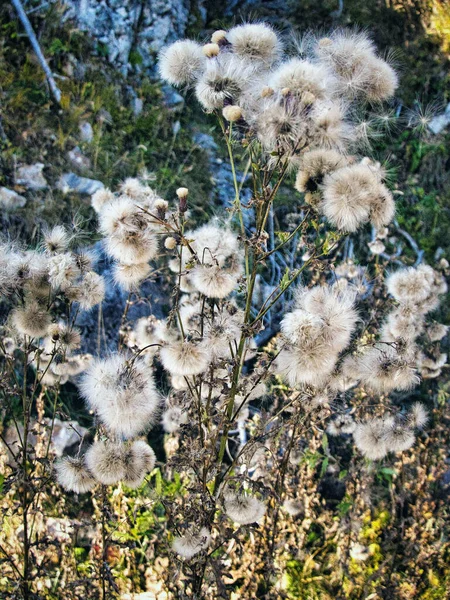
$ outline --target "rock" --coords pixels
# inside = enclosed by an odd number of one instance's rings
[[[20,195],[14,191],[9,189],[5,187],[0,187],[0,206],[6,210],[14,210],[18,208],[22,208],[27,202],[26,198]]]
[[[137,117],[142,113],[144,104],[142,99],[138,97],[135,97],[133,101],[133,112],[135,116],[136,117]]]
[[[82,122],[79,126],[80,133],[80,137],[82,141],[90,143],[93,139],[94,135],[93,129],[90,123],[88,122]]]
[[[191,4],[190,0],[154,0],[150,2],[139,3],[134,0],[110,0],[104,3],[97,0],[63,0],[63,4],[67,8],[64,18],[76,20],[80,28],[88,32],[107,48],[108,58],[125,75],[131,67],[129,60],[131,48],[137,48],[142,59],[141,64],[136,66],[136,70],[149,69],[155,73],[156,53],[166,44],[183,37],[189,20],[193,18],[190,12]],[[199,17],[204,20],[206,16],[205,11],[200,10]]]
[[[62,175],[58,182],[57,187],[65,193],[72,192],[76,192],[82,194],[92,195],[98,190],[104,188],[104,186],[102,182],[88,178],[81,177],[71,172]]]
[[[184,106],[184,99],[173,87],[165,84],[162,88],[164,105],[171,110],[181,110]]]
[[[15,183],[32,190],[42,190],[47,188],[48,184],[42,172],[45,165],[42,163],[34,163],[36,164],[18,167],[15,179]]]
[[[428,127],[431,132],[436,135],[442,132],[450,123],[450,102],[446,108],[444,113],[433,118],[429,121]]]
[[[90,160],[85,156],[83,154],[78,146],[77,146],[68,152],[68,157],[71,162],[76,166],[82,169],[89,169],[91,165]]]

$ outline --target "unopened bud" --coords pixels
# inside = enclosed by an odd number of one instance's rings
[[[329,38],[321,38],[318,43],[319,47],[324,48],[332,45],[333,43],[333,41]]]
[[[167,237],[165,240],[164,244],[165,248],[169,250],[173,250],[176,247],[177,243],[175,238],[171,237]]]
[[[183,187],[176,189],[176,193],[179,199],[179,209],[180,213],[185,213],[187,210],[187,205],[188,189]]]
[[[309,105],[313,104],[317,98],[310,92],[307,91],[302,94],[301,99],[304,104]]]
[[[205,56],[209,58],[214,57],[218,55],[220,51],[220,46],[216,43],[209,43],[203,46],[203,52]]]
[[[261,92],[261,97],[263,98],[272,96],[274,93],[274,92],[273,88],[266,86],[268,87],[264,87]]]
[[[165,214],[168,208],[168,202],[162,199],[157,199],[154,205],[157,211],[159,216],[164,217]]]
[[[217,30],[212,34],[211,38],[211,42],[215,44],[219,44],[222,41],[226,39],[226,33],[228,33],[224,30]]]
[[[222,113],[225,119],[230,122],[234,122],[239,120],[242,116],[242,110],[239,106],[235,105],[229,105],[224,107]]]
[[[281,89],[281,93],[283,96],[287,96],[290,92],[291,91],[290,88],[286,87],[285,87]]]
[[[187,197],[189,192],[188,188],[182,187],[181,187],[176,190],[176,195],[177,195],[179,199]]]

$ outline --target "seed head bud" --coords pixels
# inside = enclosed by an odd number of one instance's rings
[[[285,87],[281,89],[281,93],[283,96],[287,96],[290,92],[291,91],[290,88],[286,87]]]
[[[301,98],[303,103],[307,105],[310,105],[314,103],[316,99],[316,97],[310,92],[307,91],[303,93]]]
[[[212,34],[211,38],[211,42],[215,44],[219,44],[222,41],[226,39],[226,34],[228,33],[224,30],[217,30]]]
[[[261,97],[263,97],[263,98],[272,96],[274,94],[274,90],[271,87],[267,86],[263,88],[261,92]]]
[[[204,55],[209,58],[214,57],[218,55],[220,51],[220,46],[216,43],[209,43],[205,45],[202,47]]]
[[[176,247],[177,243],[175,238],[171,237],[167,237],[165,240],[164,244],[165,248],[169,250],[173,250]]]
[[[319,47],[323,48],[326,47],[327,47],[333,44],[333,41],[329,38],[323,38],[319,40]]]
[[[159,200],[156,200],[154,205],[160,218],[164,218],[166,212],[168,208],[168,202],[162,199],[157,199]]]
[[[184,214],[187,210],[187,204],[188,188],[181,187],[176,190],[176,193],[179,199],[179,211]]]
[[[234,122],[239,120],[242,116],[242,110],[239,106],[235,105],[229,105],[225,107],[224,108],[222,112],[222,113],[225,119],[230,122]]]

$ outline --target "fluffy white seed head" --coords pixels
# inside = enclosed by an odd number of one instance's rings
[[[387,446],[385,437],[386,433],[393,425],[393,420],[390,416],[385,418],[376,418],[363,422],[357,424],[353,434],[355,444],[363,455],[372,460],[377,460],[383,458],[389,451]]]
[[[266,505],[260,500],[253,496],[237,494],[231,491],[229,491],[224,494],[224,509],[227,516],[235,522],[243,525],[257,522],[261,520],[266,511]]]
[[[126,471],[126,448],[124,444],[107,441],[97,441],[86,451],[86,465],[97,481],[105,485],[112,485],[117,483],[124,478]]]
[[[113,272],[114,281],[125,290],[128,291],[135,289],[148,277],[151,271],[151,266],[147,263],[126,264],[116,263]]]
[[[55,467],[58,482],[65,490],[77,493],[85,493],[91,490],[96,485],[96,481],[87,468],[84,457],[78,458],[67,456],[61,459],[56,463]]]
[[[81,308],[85,310],[88,310],[102,302],[105,295],[105,283],[104,278],[92,271],[90,271],[85,274],[77,285],[77,300]]]
[[[189,531],[182,536],[178,536],[174,538],[172,546],[174,551],[183,558],[190,559],[203,550],[207,549],[211,542],[211,536],[210,532],[206,527],[202,527],[199,531]]]
[[[255,61],[260,61],[266,65],[269,66],[277,60],[281,51],[282,47],[277,35],[269,25],[261,23],[262,24],[246,24],[237,26],[231,29],[226,35],[227,39],[232,45],[232,49],[235,54],[244,59]]]
[[[91,197],[91,205],[96,212],[96,213],[100,213],[104,206],[114,201],[115,197],[113,193],[108,189],[106,188],[101,188],[94,193]]]
[[[428,412],[426,410],[423,404],[419,402],[415,402],[411,407],[409,418],[409,423],[411,427],[417,429],[421,429],[426,426],[429,420]]]
[[[74,255],[70,253],[60,253],[49,258],[49,281],[53,289],[60,289],[64,291],[74,284],[81,272]]]
[[[105,359],[96,359],[91,363],[80,384],[80,389],[90,408],[95,411],[106,427],[117,435],[129,438],[149,429],[157,421],[157,414],[160,398],[155,386],[151,369],[142,360],[128,361],[124,355],[117,354]]]
[[[205,44],[202,48],[202,50],[204,54],[207,58],[211,58],[217,56],[220,52],[220,48],[218,44],[216,43],[207,43],[209,44]]]
[[[236,288],[240,274],[240,269],[222,269],[216,265],[197,265],[190,273],[192,285],[200,292],[204,295],[210,298],[224,298],[231,294]]]
[[[58,225],[48,231],[44,232],[43,238],[43,242],[44,248],[48,253],[53,254],[58,254],[63,252],[67,249],[70,242],[70,237],[67,231],[64,226]]]
[[[208,367],[210,360],[209,354],[204,346],[188,341],[181,341],[168,344],[161,348],[160,353],[161,361],[165,369],[173,375],[187,376],[196,375],[204,372]]]
[[[206,58],[201,45],[191,40],[178,41],[162,50],[159,56],[159,63],[158,65],[161,78],[172,85],[179,86],[192,84],[195,81],[205,68],[206,62]]]
[[[45,336],[49,327],[51,322],[51,318],[45,307],[42,306],[36,302],[31,300],[22,307],[18,307],[11,312],[11,323],[20,335],[27,335],[34,338],[39,338]]]
[[[123,481],[127,486],[134,489],[139,487],[144,480],[146,475],[153,470],[156,460],[155,454],[152,448],[145,442],[141,440],[139,440],[132,443],[126,451],[125,460],[125,465]]]

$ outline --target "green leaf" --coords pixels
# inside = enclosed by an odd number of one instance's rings
[[[325,474],[327,470],[329,462],[329,459],[327,455],[322,462],[320,475],[322,478]]]
[[[287,266],[284,274],[280,282],[279,286],[281,291],[283,291],[287,288],[290,283],[291,280],[289,274],[290,276],[290,271],[288,267]]]
[[[285,243],[288,239],[290,235],[289,232],[277,231],[275,233],[281,243]]]

